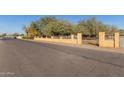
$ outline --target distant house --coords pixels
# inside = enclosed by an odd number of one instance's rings
[[[18,36],[15,38],[20,39],[24,38],[22,37],[24,36]]]

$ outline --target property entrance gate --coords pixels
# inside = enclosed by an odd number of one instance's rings
[[[120,48],[124,48],[124,36],[120,36]]]

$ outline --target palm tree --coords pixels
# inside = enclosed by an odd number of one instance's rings
[[[23,28],[27,36],[28,36],[28,26],[24,26]]]

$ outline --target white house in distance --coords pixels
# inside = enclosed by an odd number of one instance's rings
[[[18,36],[15,38],[20,39],[24,38],[22,37],[24,36]]]

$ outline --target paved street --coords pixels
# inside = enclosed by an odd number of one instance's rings
[[[30,41],[26,41],[20,40],[11,39],[9,40],[0,40],[0,76],[124,76],[124,54],[123,54],[101,51],[79,48],[72,47],[60,45],[51,44],[47,43],[39,43]]]

